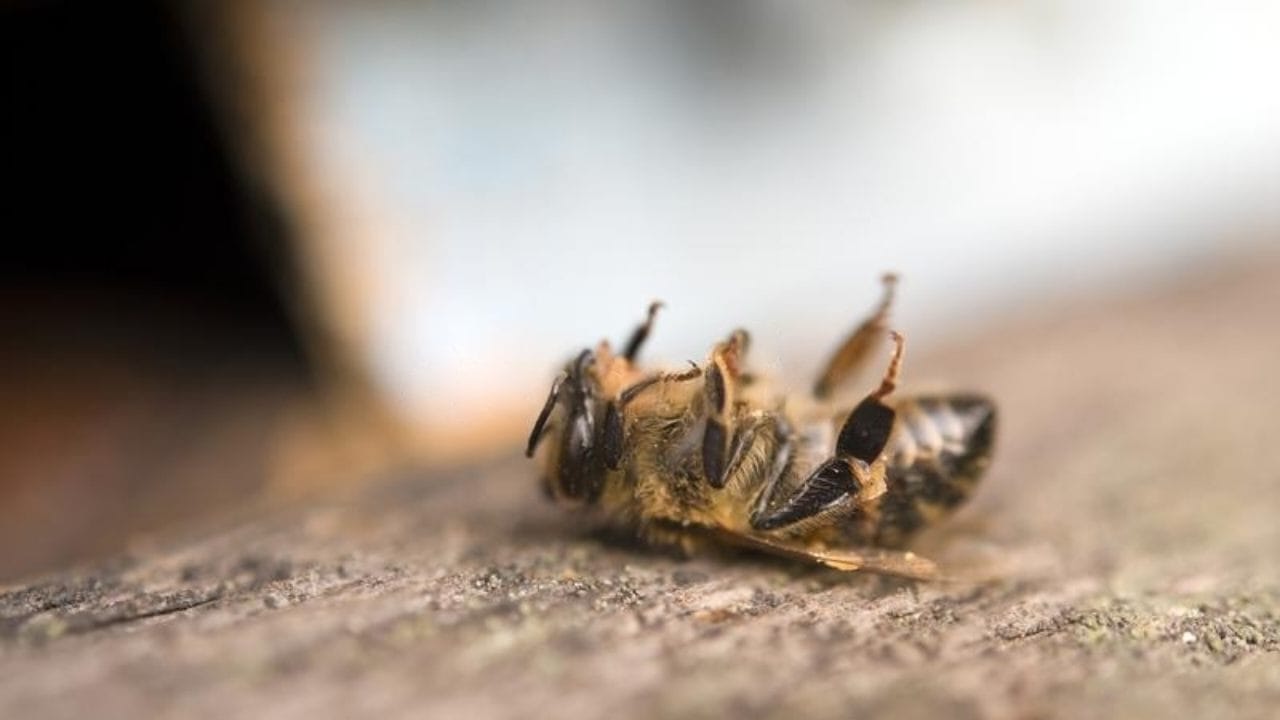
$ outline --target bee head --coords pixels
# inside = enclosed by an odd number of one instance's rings
[[[601,401],[598,397],[598,382],[591,370],[596,360],[594,353],[588,349],[569,362],[553,383],[545,403],[532,428],[525,454],[530,458],[543,438],[550,434],[553,446],[545,480],[547,488],[554,498],[574,501],[593,500],[599,491],[602,477],[602,452],[597,441]]]

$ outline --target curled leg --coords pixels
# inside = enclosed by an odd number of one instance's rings
[[[814,396],[820,399],[827,399],[846,381],[852,377],[864,364],[876,347],[886,330],[888,316],[893,300],[897,279],[896,275],[889,273],[882,277],[883,292],[880,302],[870,315],[847,337],[828,361],[813,389]]]
[[[764,502],[761,512],[752,517],[751,524],[755,530],[774,530],[822,516],[830,511],[843,507],[853,507],[885,492],[884,463],[878,462],[892,434],[897,413],[883,400],[895,389],[905,347],[905,339],[895,331],[892,335],[895,345],[893,355],[879,387],[855,407],[844,422],[837,437],[834,455],[820,464],[799,486],[791,496],[781,503]]]
[[[698,377],[703,372],[695,366],[690,370],[678,373],[656,373],[640,380],[626,388],[616,398],[606,402],[602,431],[603,458],[607,468],[611,470],[619,469],[625,449],[624,424],[626,408],[635,399],[645,392],[665,382],[685,382]]]
[[[634,363],[639,352],[650,335],[657,312],[664,306],[661,301],[654,301],[649,306],[646,319],[633,331],[625,346],[622,355],[628,362]]]
[[[712,486],[718,489],[725,486],[729,447],[729,440],[733,431],[733,414],[741,357],[749,342],[748,336],[745,331],[739,330],[733,333],[728,340],[717,345],[704,372],[704,391],[707,409],[702,446],[702,458],[705,477]]]
[[[890,332],[894,342],[894,352],[879,387],[855,407],[844,424],[838,437],[836,447],[837,456],[853,457],[867,463],[873,462],[879,457],[888,441],[893,428],[896,412],[883,401],[896,387],[905,348],[905,338],[897,332]]]

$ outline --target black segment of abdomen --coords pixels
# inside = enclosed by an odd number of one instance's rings
[[[904,466],[891,458],[886,471],[887,492],[880,500],[878,521],[873,529],[874,541],[878,544],[891,546],[901,544],[926,524],[927,516],[945,513],[954,509],[967,498],[989,462],[996,430],[996,412],[992,403],[981,395],[964,395],[919,397],[913,400],[929,421],[940,427],[939,414],[947,408],[959,418],[964,428],[955,449],[944,449],[930,457],[917,457],[912,464]],[[904,424],[900,431],[911,432],[911,426]]]

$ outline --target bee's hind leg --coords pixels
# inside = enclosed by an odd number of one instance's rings
[[[777,530],[833,511],[856,508],[858,501],[871,493],[882,494],[885,488],[884,463],[876,463],[887,445],[893,430],[897,412],[883,400],[895,389],[905,347],[905,340],[900,334],[892,332],[895,347],[893,355],[879,387],[855,407],[843,424],[837,437],[834,456],[822,462],[798,487],[792,495],[779,504],[767,498],[750,520],[752,527],[759,531]]]
[[[844,341],[828,361],[813,388],[813,395],[819,399],[827,399],[844,383],[855,375],[864,365],[883,337],[887,329],[888,314],[892,305],[897,276],[888,272],[882,278],[883,292],[880,302],[872,312]]]

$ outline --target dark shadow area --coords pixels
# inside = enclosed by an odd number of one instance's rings
[[[227,310],[282,337],[285,349],[298,352],[281,294],[288,286],[285,221],[269,199],[261,196],[240,172],[219,129],[211,99],[199,80],[194,48],[170,5],[160,2],[102,3],[20,2],[0,10],[0,50],[4,67],[0,146],[9,195],[2,221],[7,238],[0,275],[5,287],[119,289],[164,300],[190,300]]]
[[[0,170],[7,190],[0,225],[4,241],[0,265],[0,333],[6,348],[0,361],[0,515],[0,578],[116,551],[135,534],[250,495],[265,479],[274,429],[284,408],[311,387],[309,367],[287,303],[293,277],[287,224],[278,209],[236,162],[210,95],[199,78],[197,51],[174,5],[161,2],[98,3],[53,0],[11,3],[0,9],[0,104]]]

